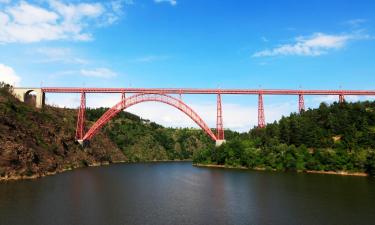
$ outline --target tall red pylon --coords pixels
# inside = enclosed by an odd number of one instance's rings
[[[300,113],[305,110],[304,95],[303,94],[299,94],[299,113]]]
[[[85,92],[82,92],[81,95],[80,107],[78,113],[77,121],[76,134],[76,140],[82,140],[84,136],[85,132],[85,119],[86,101],[86,96]]]
[[[224,131],[223,124],[222,111],[222,107],[221,94],[218,94],[217,97],[217,122],[216,126],[217,136],[217,140],[224,140]]]
[[[264,128],[265,126],[265,120],[264,109],[263,100],[263,96],[264,95],[260,94],[258,96],[258,128]]]

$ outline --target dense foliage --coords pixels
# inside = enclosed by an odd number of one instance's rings
[[[329,106],[323,102],[318,109],[309,110],[300,114],[293,113],[288,117],[284,117],[278,122],[269,125],[264,129],[254,129],[250,131],[251,136],[255,139],[258,146],[270,146],[282,143],[289,145],[293,145],[297,146],[304,145],[310,148],[337,148],[346,149],[350,151],[361,148],[375,148],[375,102],[358,102],[356,103],[342,103],[344,104],[335,103]]]
[[[195,154],[193,159],[197,163],[203,163],[236,166],[243,166],[251,168],[259,168],[279,170],[293,170],[342,171],[375,173],[375,102],[358,102],[356,103],[335,103],[331,105],[321,104],[318,109],[310,109],[299,114],[294,113],[287,117],[283,117],[280,121],[269,124],[263,129],[254,128],[245,136],[241,136],[216,149],[206,149]]]
[[[191,160],[194,154],[201,149],[213,149],[215,144],[208,135],[204,133],[201,129],[187,128],[167,128],[148,120],[127,112],[122,111],[103,128],[104,133],[108,135],[111,140],[121,149],[126,157],[132,162],[162,160]],[[92,123],[100,118],[108,109],[106,107],[86,110],[86,119]],[[238,132],[226,131],[225,135],[228,140],[239,137],[247,134],[239,134]]]
[[[164,160],[181,160],[192,159],[193,152],[203,148],[213,148],[213,142],[204,132],[198,129],[188,129],[190,128],[178,129],[166,128],[153,122],[141,118],[133,114],[126,112],[121,112],[105,126],[103,130],[116,145],[123,151],[125,156],[131,161],[136,162],[141,161]],[[98,108],[96,109],[88,109],[86,117],[88,121],[96,121],[108,108]]]

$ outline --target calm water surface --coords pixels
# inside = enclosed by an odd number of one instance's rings
[[[375,179],[359,177],[347,177],[328,175],[299,174],[199,168],[192,167],[191,163],[152,163],[148,164],[120,164],[103,167],[81,169],[37,180],[0,183],[0,225],[35,224],[75,224],[79,225],[92,224],[158,224],[163,225],[174,224],[178,225],[191,224],[213,225],[226,224],[311,224],[315,225],[330,224],[375,224]]]

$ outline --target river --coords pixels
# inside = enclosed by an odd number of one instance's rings
[[[71,225],[100,224],[107,225],[126,224],[181,225],[188,224],[205,225],[236,224],[275,224],[279,225],[306,224],[317,225],[330,224],[375,224],[375,178],[311,174],[201,168],[192,167],[190,162],[168,163],[118,164],[101,167],[80,169],[40,179],[0,183],[0,225],[36,224]]]

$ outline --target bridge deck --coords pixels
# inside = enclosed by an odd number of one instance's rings
[[[260,94],[267,95],[333,95],[375,95],[375,90],[304,90],[282,89],[204,89],[182,88],[75,88],[53,87],[44,87],[41,91],[48,93],[83,93],[81,92],[90,93],[138,93],[161,94],[227,94],[250,95],[256,95]]]

